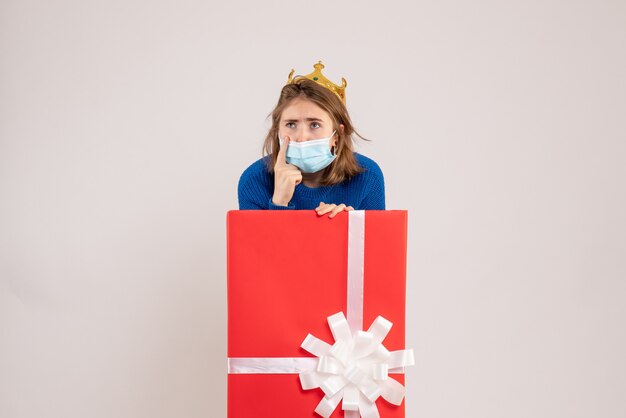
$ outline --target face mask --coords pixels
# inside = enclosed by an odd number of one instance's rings
[[[331,153],[330,148],[330,141],[335,132],[334,130],[330,137],[301,142],[290,142],[286,154],[286,162],[294,165],[305,173],[314,173],[322,170],[332,163],[336,156]]]

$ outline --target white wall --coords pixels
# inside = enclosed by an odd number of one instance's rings
[[[418,365],[408,372],[407,414],[409,418],[584,417],[623,418],[626,414],[626,133],[626,4],[622,1],[544,1],[332,2],[83,1],[3,0],[0,4],[0,416],[9,418],[96,417],[225,417],[225,212],[236,207],[236,184],[241,171],[258,157],[268,115],[291,68],[307,74],[316,60],[324,59],[329,79],[348,79],[348,105],[358,130],[375,141],[358,149],[379,162],[386,176],[388,209],[409,209],[408,345],[416,349]]]

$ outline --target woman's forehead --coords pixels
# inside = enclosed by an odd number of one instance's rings
[[[281,115],[281,120],[309,120],[314,119],[326,121],[330,121],[330,115],[322,108],[313,102],[308,100],[296,99],[286,106]]]

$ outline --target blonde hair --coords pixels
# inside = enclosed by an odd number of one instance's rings
[[[353,152],[352,133],[363,139],[368,140],[356,132],[350,119],[347,109],[343,103],[333,92],[306,78],[297,78],[293,83],[285,85],[282,89],[277,105],[268,117],[272,117],[272,125],[265,139],[263,149],[264,155],[269,156],[268,171],[272,173],[280,149],[278,134],[280,119],[284,110],[293,100],[300,98],[308,100],[316,104],[330,115],[335,130],[338,137],[335,149],[336,157],[332,163],[324,169],[320,182],[324,186],[336,184],[348,179],[363,171],[356,161]],[[344,126],[343,133],[339,128],[339,124]]]

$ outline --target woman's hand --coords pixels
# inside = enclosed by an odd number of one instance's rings
[[[302,182],[302,172],[295,166],[286,162],[286,151],[290,141],[290,137],[285,137],[284,142],[279,151],[274,168],[275,181],[274,184],[274,193],[271,201],[276,205],[281,206],[288,206],[289,203],[293,196],[296,186]]]
[[[340,212],[345,211],[350,211],[355,209],[351,206],[347,206],[344,204],[335,205],[337,204],[327,204],[323,202],[320,202],[319,206],[315,209],[318,215],[323,215],[330,212],[329,218],[332,218]]]

